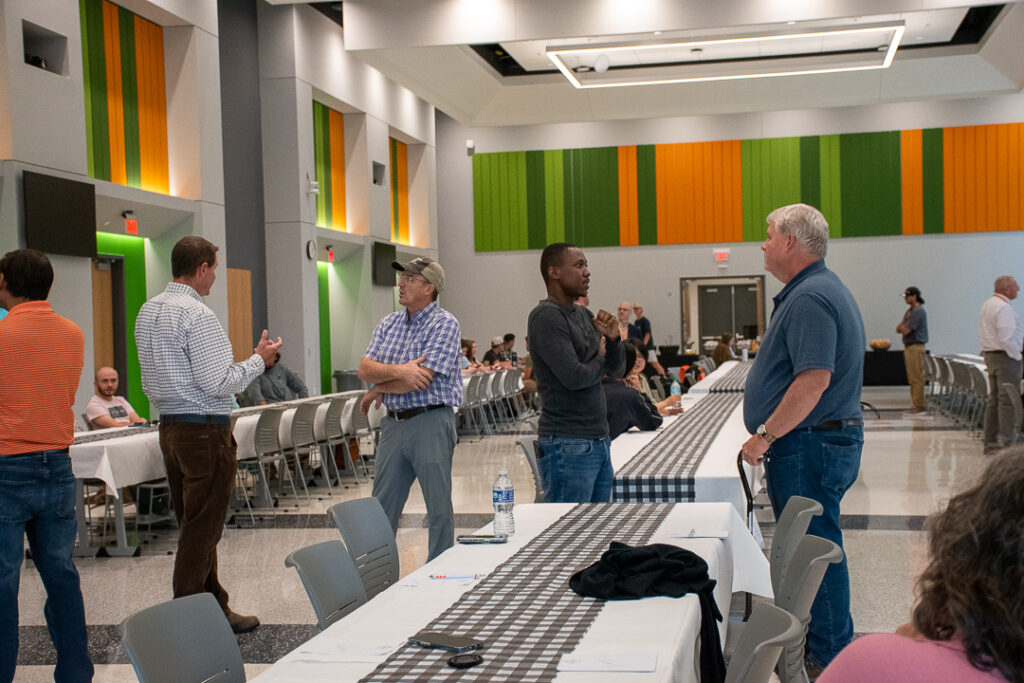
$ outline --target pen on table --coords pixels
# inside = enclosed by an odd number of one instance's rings
[[[447,575],[441,574],[433,574],[428,577],[434,579],[453,579],[457,580],[462,579],[462,580],[471,579],[477,579],[481,577],[481,574],[448,574]]]

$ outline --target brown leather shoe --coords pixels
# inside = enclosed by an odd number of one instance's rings
[[[227,615],[228,620],[233,632],[237,634],[246,633],[254,630],[261,625],[258,618],[254,616],[241,615],[230,611]]]

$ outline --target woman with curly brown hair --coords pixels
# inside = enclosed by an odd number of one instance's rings
[[[912,621],[891,634],[872,634],[859,639],[843,650],[822,674],[819,683],[895,681],[957,681],[1008,681],[1024,683],[1024,448],[1014,448],[995,456],[977,484],[951,499],[946,509],[933,517],[930,526],[930,563],[918,579],[918,598]]]

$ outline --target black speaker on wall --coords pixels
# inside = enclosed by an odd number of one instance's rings
[[[89,257],[95,257],[97,253],[95,185],[28,171],[23,171],[24,224],[26,247],[50,254]]]
[[[394,244],[379,242],[373,242],[372,247],[372,252],[373,264],[372,272],[373,284],[381,286],[394,287],[396,283],[396,271],[392,268],[392,264],[396,259],[396,248]]]

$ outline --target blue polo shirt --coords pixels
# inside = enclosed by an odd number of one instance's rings
[[[859,309],[851,293],[835,274],[826,267],[823,259],[806,267],[791,280],[773,300],[774,309],[753,366],[748,376],[744,396],[744,423],[750,434],[774,412],[798,373],[811,369],[826,369],[832,373],[830,384],[813,410],[797,428],[814,426],[830,420],[861,417],[860,403],[865,345],[865,332]]]

